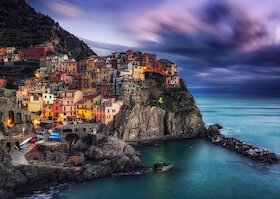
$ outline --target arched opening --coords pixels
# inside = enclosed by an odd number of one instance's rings
[[[14,121],[15,117],[14,119],[14,111],[9,111],[8,113],[9,119],[10,119],[13,124],[15,120]]]
[[[69,142],[70,145],[74,145],[79,139],[80,138],[77,134],[71,133],[72,134],[68,134],[66,137],[66,141]]]
[[[9,153],[11,150],[11,143],[9,142],[7,142],[6,147],[7,152]]]
[[[22,122],[22,120],[21,113],[17,113],[16,116],[16,122],[17,124],[21,124]]]

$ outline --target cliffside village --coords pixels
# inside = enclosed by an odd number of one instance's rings
[[[83,60],[77,61],[64,54],[58,54],[54,55],[54,49],[47,46],[32,46],[24,51],[18,52],[12,47],[0,48],[0,61],[7,65],[12,62],[29,59],[40,61],[40,68],[34,73],[35,77],[29,79],[23,80],[16,93],[16,103],[19,108],[25,109],[40,116],[45,119],[53,121],[54,125],[65,124],[72,124],[78,122],[87,122],[108,124],[113,120],[115,116],[120,110],[121,106],[129,101],[131,97],[139,97],[149,82],[145,75],[146,72],[152,72],[159,73],[166,76],[166,87],[180,87],[180,78],[178,75],[178,69],[176,64],[170,61],[163,59],[157,59],[155,54],[143,53],[130,50],[123,52],[115,52],[108,56],[100,56],[92,55]],[[3,77],[0,81],[0,86],[5,87],[5,80]]]

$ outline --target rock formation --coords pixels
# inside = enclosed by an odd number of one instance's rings
[[[113,137],[109,137],[103,136],[96,140],[90,148],[85,153],[88,158],[94,160],[99,160],[110,159],[115,157],[119,157],[125,155],[129,157],[131,157],[138,158],[138,154],[133,147],[118,139]]]
[[[68,160],[66,160],[64,164],[53,164],[57,161],[49,161],[52,156],[46,155],[44,161],[38,161],[37,164],[13,166],[10,158],[1,145],[0,146],[0,198],[15,198],[15,196],[21,196],[25,194],[32,194],[33,191],[44,190],[51,186],[55,186],[63,183],[72,182],[79,182],[91,180],[102,177],[118,174],[127,173],[131,174],[135,172],[143,173],[147,170],[141,163],[137,153],[132,147],[117,139],[104,136],[100,136],[100,139],[96,140],[96,145],[90,147],[86,157],[97,160],[103,160],[95,164],[87,164],[82,153],[77,153],[74,155],[67,156]],[[62,154],[66,146],[61,146]],[[97,151],[100,156],[95,156]],[[50,147],[49,151],[56,147]]]
[[[57,52],[65,53],[74,58],[79,60],[95,53],[82,41],[59,26],[59,24],[49,17],[42,14],[38,13],[25,2],[25,0],[0,0],[0,26],[1,24],[0,33],[0,46],[13,46],[19,49],[26,48],[32,45],[52,44],[57,50]]]
[[[140,94],[146,96],[139,99],[132,96],[126,96],[125,103],[121,109],[120,113],[116,117],[114,121],[106,128],[103,130],[109,134],[114,135],[121,139],[128,141],[136,140],[155,139],[167,137],[180,138],[193,138],[205,131],[205,129],[201,114],[195,103],[194,99],[186,87],[184,82],[182,80],[180,88],[173,88],[167,89],[165,86],[165,77],[159,74],[151,73],[146,73],[146,78],[149,82],[146,89]]]
[[[221,134],[219,131],[219,129],[223,128],[219,125],[215,124],[210,126],[209,127],[206,134],[205,135],[206,138],[214,144],[221,146],[228,149],[232,150],[249,158],[260,163],[279,163],[279,158],[275,155],[277,154],[272,153],[265,149],[248,144],[242,141],[235,138],[228,138]]]

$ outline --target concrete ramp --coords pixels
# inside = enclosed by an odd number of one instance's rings
[[[27,148],[25,149],[23,149],[19,151],[17,151],[10,153],[11,159],[12,164],[15,165],[28,165],[28,163],[25,157],[26,151],[29,149]]]

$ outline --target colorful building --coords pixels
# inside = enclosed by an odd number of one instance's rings
[[[116,101],[115,98],[107,98],[102,100],[100,105],[96,113],[96,120],[104,124],[108,124],[113,121],[116,115],[120,110],[120,109],[123,104],[123,102],[121,101]]]
[[[28,106],[27,110],[30,112],[35,113],[42,113],[44,105],[44,102],[42,97],[39,97],[31,95],[30,97],[30,101],[28,102]]]
[[[3,78],[0,78],[0,87],[4,87],[5,88],[7,84],[7,80]]]
[[[168,76],[170,77],[166,77],[166,86],[169,87],[174,87],[172,88],[176,87],[180,87],[180,77],[178,76]]]
[[[47,46],[31,46],[25,50],[21,51],[20,54],[21,59],[35,59],[39,60],[41,58],[47,57],[49,53],[54,52],[54,51],[53,47]]]

